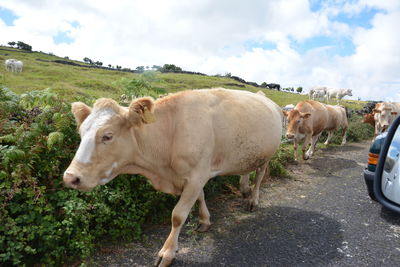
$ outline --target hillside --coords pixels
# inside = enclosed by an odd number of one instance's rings
[[[258,88],[248,84],[243,83],[227,77],[221,77],[176,73],[165,73],[150,71],[143,74],[120,71],[114,69],[100,68],[93,68],[84,62],[69,60],[40,52],[29,52],[2,46],[0,46],[0,61],[3,65],[6,59],[13,58],[20,60],[24,62],[24,68],[21,74],[7,72],[4,67],[0,67],[0,85],[4,85],[18,94],[34,90],[39,90],[50,88],[61,95],[66,97],[71,100],[79,96],[90,97],[110,97],[116,99],[123,93],[124,85],[124,81],[136,79],[137,80],[144,80],[153,87],[159,89],[158,92],[168,93],[188,89],[221,87],[234,89],[247,90],[255,92],[261,89],[271,99],[281,106],[292,103],[296,103],[307,98],[307,96],[298,94]],[[360,108],[363,103],[355,101],[343,101],[344,104],[353,108]],[[73,64],[78,64],[83,66],[76,66],[65,64],[61,64],[54,61],[69,62]]]

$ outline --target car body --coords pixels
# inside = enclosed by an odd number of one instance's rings
[[[377,136],[370,148],[368,158],[368,165],[364,172],[364,177],[367,187],[369,196],[380,203],[384,207],[392,211],[400,214],[400,116],[395,119],[387,132]]]
[[[380,153],[386,137],[387,136],[387,132],[385,132],[375,137],[370,147],[368,157],[368,164],[364,171],[364,179],[367,186],[368,193],[371,198],[371,199],[376,200],[373,189],[374,180],[376,169],[378,162]]]

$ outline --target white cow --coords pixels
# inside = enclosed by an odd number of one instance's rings
[[[7,71],[14,72],[14,62],[17,60],[13,59],[9,59],[5,60],[5,67]]]
[[[327,100],[329,104],[332,99],[334,96],[337,100],[337,104],[340,104],[340,101],[344,96],[349,95],[347,96],[352,96],[352,90],[350,89],[332,88],[328,88],[327,91]]]
[[[14,72],[19,73],[21,73],[23,68],[23,62],[21,61],[14,61]]]
[[[312,88],[311,88],[309,92],[309,99],[316,100],[314,99],[318,99],[322,101],[326,95],[327,91],[327,87],[323,86],[316,86]]]

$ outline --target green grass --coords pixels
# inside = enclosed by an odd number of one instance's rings
[[[40,60],[54,61],[52,60],[67,60],[63,58],[46,54],[39,52],[33,52],[29,53],[16,49],[0,46],[0,62],[10,58],[14,58],[24,62],[24,67],[23,72],[18,74],[5,71],[4,65],[0,69],[0,85],[4,85],[13,91],[18,94],[34,90],[40,90],[49,88],[68,99],[72,100],[81,96],[93,98],[106,97],[117,99],[123,93],[123,80],[130,79],[143,79],[155,88],[159,88],[166,92],[175,92],[183,90],[192,89],[222,87],[256,92],[262,90],[266,95],[280,106],[291,104],[295,104],[300,101],[308,99],[307,95],[264,89],[241,83],[228,77],[221,77],[174,73],[148,72],[144,74],[131,73],[114,70],[90,68],[79,67],[51,62],[45,62]],[[364,102],[343,100],[342,104],[352,109],[360,109],[364,104]],[[78,61],[68,60],[83,65],[87,65],[86,63]]]

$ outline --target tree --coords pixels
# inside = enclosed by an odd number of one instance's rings
[[[152,69],[156,71],[160,71],[162,68],[162,67],[157,65],[153,65],[152,68]]]
[[[100,66],[104,65],[103,64],[102,62],[98,61],[97,62],[96,60],[95,65]]]
[[[29,45],[21,41],[18,41],[17,44],[17,48],[20,49],[30,51],[32,51],[32,46]]]
[[[161,70],[163,72],[179,72],[183,70],[180,67],[176,66],[173,64],[164,64],[164,65]]]
[[[94,64],[93,60],[89,59],[91,58],[86,57],[82,60],[85,62],[92,65],[93,64]]]
[[[260,86],[264,88],[267,88],[268,86],[266,82],[263,82]]]
[[[13,47],[16,45],[16,42],[12,41],[13,42],[8,42],[8,46],[9,44],[12,48]]]
[[[137,68],[136,66],[136,71],[140,73],[143,73],[145,68],[143,67],[145,66],[138,66]]]
[[[301,93],[303,89],[302,87],[299,87],[295,90],[299,93]]]
[[[107,67],[112,68],[112,65],[110,64],[107,65],[109,66]]]

